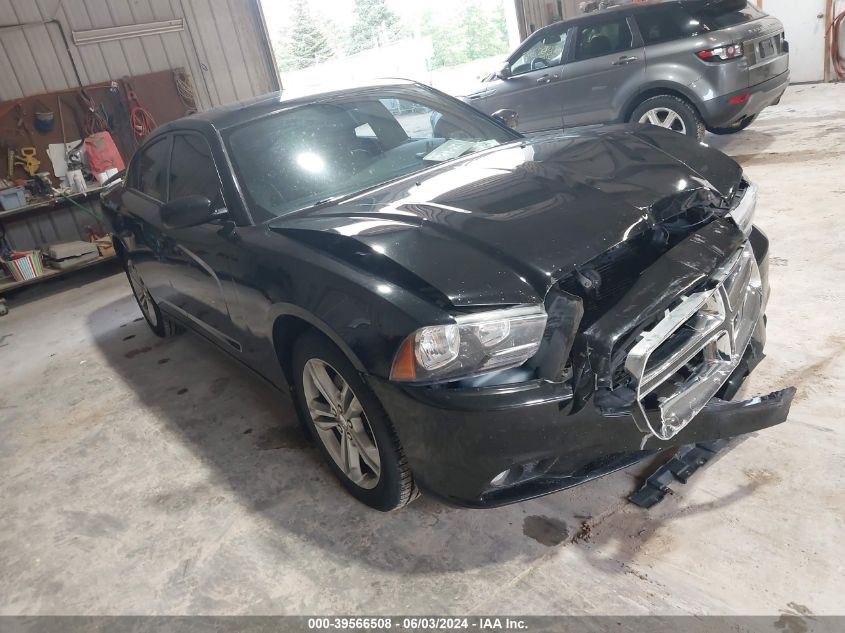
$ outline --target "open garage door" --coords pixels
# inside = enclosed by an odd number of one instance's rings
[[[365,81],[382,77],[398,77],[420,81],[452,94],[469,94],[479,89],[478,82],[501,66],[502,61],[520,41],[515,0],[428,0],[418,3],[395,0],[293,0],[289,2],[261,0],[284,86],[294,90]]]

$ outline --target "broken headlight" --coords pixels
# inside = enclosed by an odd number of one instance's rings
[[[746,236],[751,236],[758,197],[758,186],[746,179],[748,185],[738,205],[729,213],[728,217],[732,218]]]
[[[543,306],[524,306],[455,317],[454,323],[423,327],[406,338],[396,355],[391,372],[391,380],[409,382],[440,382],[471,377],[490,371],[516,367],[523,364],[537,353],[545,330],[547,317]]]

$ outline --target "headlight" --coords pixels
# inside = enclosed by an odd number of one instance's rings
[[[455,317],[455,323],[424,327],[409,336],[401,345],[394,360],[391,375],[391,380],[409,382],[436,382],[469,377],[493,370],[519,366],[537,353],[546,327],[547,316],[542,306],[528,306]]]
[[[746,236],[751,236],[758,197],[758,186],[748,181],[749,185],[745,192],[741,201],[730,213],[727,217],[731,217]]]

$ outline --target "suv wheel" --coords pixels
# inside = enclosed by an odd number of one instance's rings
[[[416,498],[418,493],[402,447],[389,419],[377,398],[341,351],[327,339],[316,334],[306,334],[296,342],[293,352],[293,366],[297,405],[309,431],[315,438],[329,466],[345,488],[358,500],[375,509],[386,512],[403,507]]]
[[[700,140],[704,138],[706,129],[703,121],[695,108],[686,100],[670,95],[660,95],[650,98],[641,103],[633,112],[629,120],[631,122],[648,123],[672,130]]]
[[[733,126],[724,128],[707,128],[712,133],[718,135],[728,135],[737,133],[746,129],[757,119],[757,115],[752,115],[741,120],[740,122]]]
[[[176,335],[182,331],[182,327],[166,316],[162,312],[150,293],[132,260],[127,257],[124,262],[124,267],[132,290],[142,314],[153,332],[158,336],[164,338]]]

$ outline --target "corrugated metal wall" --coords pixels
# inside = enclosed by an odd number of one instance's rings
[[[55,19],[62,25],[83,85],[182,67],[187,69],[192,76],[200,108],[206,108],[238,101],[279,89],[278,75],[257,0],[0,0],[0,102],[78,86],[59,24],[45,23]],[[98,223],[92,216],[75,207],[67,207],[56,210],[15,216],[2,221],[13,249],[24,250],[55,242],[88,238],[87,227]],[[76,31],[179,19],[185,19],[183,31],[96,44],[73,46],[72,31]],[[100,211],[98,201],[93,200],[81,204],[96,214]],[[36,23],[22,28],[2,28],[19,23]]]
[[[89,84],[180,67],[188,69],[193,77],[200,107],[206,108],[236,101],[279,89],[279,81],[257,0],[0,0],[0,101],[77,86],[59,25],[55,23],[40,24],[54,19],[62,24],[83,83]],[[180,19],[185,19],[183,31],[76,47],[72,42],[72,31]],[[37,23],[23,28],[5,29],[2,25]]]

